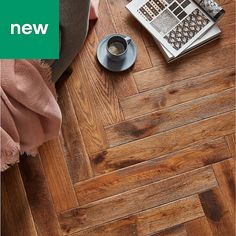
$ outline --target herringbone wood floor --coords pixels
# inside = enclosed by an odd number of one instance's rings
[[[208,236],[213,235],[234,236],[234,165],[235,145],[234,130],[235,120],[234,47],[235,9],[233,0],[220,0],[227,13],[219,24],[223,32],[220,39],[171,64],[166,64],[152,39],[124,8],[127,0],[101,0],[99,21],[93,26],[83,49],[73,63],[73,73],[69,79],[61,81],[57,89],[63,116],[62,132],[60,138],[43,145],[40,149],[40,156],[33,158],[23,158],[19,165],[2,174],[2,236],[55,236],[59,235],[88,236],[118,236],[171,235]],[[127,72],[119,74],[108,73],[99,66],[95,58],[96,46],[103,36],[115,32],[126,33],[133,37],[138,47],[138,57],[135,66]]]

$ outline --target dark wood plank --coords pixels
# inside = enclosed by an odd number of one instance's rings
[[[113,0],[107,0],[110,6],[111,13],[113,18],[116,29],[118,33],[130,35],[134,41],[137,46],[138,49],[138,53],[136,62],[134,66],[133,71],[139,71],[152,67],[152,64],[150,60],[149,55],[146,48],[144,43],[140,32],[142,27],[130,13],[125,9],[125,5],[129,3],[125,0],[119,0],[121,1]]]
[[[192,221],[186,223],[185,226],[187,233],[188,236],[200,236],[198,235],[207,236],[213,236],[211,229],[207,220],[205,216],[200,218],[199,218]]]
[[[187,233],[185,228],[184,225],[178,225],[162,231],[158,233],[152,234],[152,236],[187,236]]]
[[[218,184],[219,182],[219,187],[224,196],[224,200],[228,206],[228,208],[234,220],[235,218],[235,162],[233,159],[229,159],[218,163],[215,163],[213,166],[214,171],[217,178]]]
[[[19,169],[17,165],[16,165],[1,174],[1,226],[2,224],[1,231],[1,236],[24,236],[28,235],[33,236],[37,236],[37,234],[32,215],[27,198],[24,187],[21,177]]]
[[[211,50],[201,54],[195,55],[190,55],[170,64],[166,64],[157,66],[147,70],[135,73],[134,77],[138,87],[139,91],[143,91],[160,87],[177,81],[206,74],[215,70],[220,69],[234,65],[234,45],[231,45],[224,48],[218,48],[215,50]]]
[[[168,155],[161,158],[158,158],[123,169],[103,175],[78,183],[74,186],[80,206],[82,205],[117,194],[157,181],[166,178],[189,171],[218,162],[231,157],[224,138],[220,138],[220,139],[209,142],[202,145],[194,146]]]
[[[30,207],[38,235],[39,236],[56,236],[61,235],[61,233],[55,210],[53,204],[47,184],[44,174],[41,162],[39,157],[32,157],[22,156],[20,165],[19,165],[22,178]]]
[[[225,137],[229,147],[229,149],[233,158],[235,158],[236,153],[235,146],[236,145],[235,138],[235,134],[230,134],[232,135],[229,135]]]
[[[100,174],[123,168],[129,166],[166,154],[182,149],[191,145],[198,142],[202,142],[206,139],[213,139],[225,135],[232,133],[235,125],[234,120],[235,115],[233,111],[221,115],[184,126],[139,140],[122,145],[114,147],[100,153],[96,154],[91,157],[92,161],[96,174]]]
[[[234,220],[227,207],[226,201],[221,193],[219,188],[215,188],[213,189],[203,193],[199,194],[200,200],[205,214],[214,236],[218,236],[226,235],[233,236],[235,235],[234,224]]]
[[[39,150],[41,159],[48,185],[56,211],[59,212],[67,210],[78,206],[78,204],[72,183],[69,174],[64,156],[58,139],[50,141],[41,146]]]
[[[218,94],[215,94],[172,107],[165,109],[130,120],[125,121],[111,126],[108,126],[105,130],[108,141],[110,147],[112,147],[143,138],[188,124],[233,110],[235,107],[235,89],[233,88]]]
[[[204,216],[204,213],[199,200],[198,196],[193,196],[188,198],[179,200],[172,203],[167,204],[158,208],[154,209],[147,210],[147,211],[140,214],[137,218],[137,230],[140,235],[149,235],[152,233],[173,227],[174,226],[181,224],[199,217]],[[186,230],[181,229],[184,234],[186,235]],[[174,235],[169,233],[165,234],[166,235]]]
[[[142,115],[149,112],[153,112],[168,107],[184,102],[188,101],[204,96],[223,91],[230,88],[234,87],[235,80],[235,70],[234,66],[215,71],[211,73],[182,81],[171,84],[164,87],[144,92],[137,95],[129,97],[120,101],[123,112],[126,119],[133,118]]]
[[[212,168],[208,167],[190,172],[171,178],[144,186],[112,197],[103,199],[99,201],[86,205],[77,208],[63,213],[59,215],[59,221],[64,234],[72,233],[78,231],[94,226],[102,224],[132,214],[176,200],[194,194],[201,192],[207,189],[210,189],[217,185],[217,183]]]
[[[77,119],[74,108],[72,104],[70,95],[67,88],[66,84],[62,84],[57,88],[58,98],[58,102],[60,106],[62,114],[62,126],[61,128],[62,134],[60,139],[66,161],[72,182],[75,183],[93,176],[93,173],[88,155],[85,146],[81,131]]]

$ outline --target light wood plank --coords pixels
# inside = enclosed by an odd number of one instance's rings
[[[224,48],[217,48],[217,50],[211,50],[205,53],[200,54],[196,55],[190,55],[170,64],[166,64],[157,66],[147,70],[135,73],[134,77],[138,87],[139,91],[143,91],[160,87],[177,81],[206,74],[215,70],[224,68],[230,66],[234,66],[234,44]]]
[[[89,90],[87,96],[94,101],[95,108],[101,120],[103,125],[107,125],[118,122],[123,120],[123,115],[118,102],[118,99],[114,90],[112,81],[109,77],[109,74],[99,65],[97,60],[95,56],[96,54],[96,45],[98,45],[98,38],[94,29],[92,29],[88,35],[83,49],[80,53],[82,64],[85,74],[79,78],[82,82],[86,84]]]
[[[37,236],[37,234],[33,219],[26,195],[21,177],[18,166],[16,165],[1,174],[1,226],[2,224],[1,231],[1,235],[6,236],[24,236],[28,235],[33,236]]]
[[[70,236],[138,236],[138,234],[136,228],[136,219],[135,215],[130,217],[108,223],[100,226],[90,228],[86,230],[75,233]]]
[[[62,115],[62,134],[60,137],[61,143],[68,168],[72,182],[75,183],[93,176],[93,173],[89,158],[87,153],[82,135],[77,119],[74,108],[72,104],[71,98],[66,85],[64,83],[57,86],[58,100],[59,105],[61,109]]]
[[[211,229],[207,220],[206,217],[203,217],[196,219],[192,221],[186,223],[185,226],[187,233],[188,236],[200,236],[198,235],[207,236],[213,236]]]
[[[159,133],[179,127],[194,122],[224,113],[233,110],[235,107],[235,88],[233,88],[218,94],[215,94],[182,104],[169,108],[165,109],[140,117],[134,119],[121,122],[121,123],[110,126],[105,129],[106,134],[108,141],[110,147],[112,147],[139,139]]]
[[[158,158],[123,169],[93,178],[79,183],[74,186],[80,206],[81,205],[127,191],[153,182],[195,169],[218,162],[231,157],[226,144],[224,138],[220,138],[218,139],[201,145],[190,147],[175,153],[170,154],[161,158]]]
[[[102,122],[100,118],[97,113],[98,112],[95,108],[95,105],[91,93],[90,89],[84,81],[87,75],[86,75],[82,60],[81,54],[74,60],[73,67],[73,74],[67,82],[66,80],[66,85],[71,96],[72,103],[74,108],[78,123],[80,127],[83,138],[85,143],[86,149],[88,153],[93,153],[104,149],[107,145],[105,137],[103,131],[103,127]]]
[[[233,159],[229,159],[218,163],[215,163],[213,166],[214,171],[218,181],[220,189],[223,194],[224,198],[224,200],[228,206],[230,212],[233,218],[235,217],[235,162]]]
[[[122,98],[133,95],[138,93],[138,90],[136,85],[132,74],[132,70],[130,70],[120,73],[112,73],[107,72],[107,77],[112,81],[116,94],[119,98]],[[107,14],[101,14],[99,15],[99,19],[96,24],[95,27],[96,32],[99,40],[100,40],[104,37],[111,34],[117,33],[115,26],[107,0],[103,0],[105,1],[100,1],[99,7],[99,11],[101,12],[105,12]]]
[[[232,135],[229,135],[225,137],[229,147],[229,149],[233,158],[235,158],[236,153],[235,146],[236,145],[235,138],[235,134],[230,134]]]
[[[139,94],[122,100],[120,101],[123,112],[126,119],[137,117],[146,113],[152,112],[184,102],[188,101],[204,96],[223,91],[230,88],[234,87],[235,80],[235,70],[234,66],[215,71],[211,73],[171,84],[161,88],[148,91]]]
[[[234,112],[229,112],[221,115],[184,126],[168,131],[142,139],[112,148],[92,156],[92,161],[96,174],[100,174],[123,168],[129,166],[166,154],[182,149],[191,145],[198,142],[202,142],[207,139],[212,139],[226,135],[232,133],[235,125],[234,120],[235,115]]]
[[[39,150],[42,163],[45,172],[45,176],[51,193],[54,205],[57,212],[64,211],[78,206],[77,200],[68,171],[63,153],[58,139],[50,141],[41,146]]]
[[[61,235],[61,233],[57,217],[50,194],[45,177],[41,162],[39,157],[27,157],[26,155],[21,158],[21,162],[19,166],[25,189],[30,207],[38,235],[39,236],[56,236]]]
[[[195,196],[179,200],[175,202],[165,205],[155,209],[151,209],[147,211],[140,214],[137,218],[137,225],[138,231],[140,235],[149,235],[152,233],[166,229],[186,222],[195,219],[199,217],[204,216],[204,213],[199,200],[198,196]],[[185,230],[181,232],[184,232],[186,236]],[[169,235],[174,235],[172,234],[166,234]]]
[[[206,216],[212,232],[214,236],[218,236],[226,235],[233,236],[235,235],[234,224],[234,220],[227,207],[226,201],[225,201],[223,196],[221,193],[219,188],[215,188],[213,189],[203,193],[199,194],[200,199],[204,212]]]
[[[125,8],[126,4],[128,4],[129,3],[125,0],[119,0],[121,1],[113,0],[107,0],[110,6],[111,13],[113,17],[115,26],[117,31],[118,32],[122,34],[126,34],[130,36],[134,41],[138,49],[138,53],[136,62],[134,66],[133,71],[138,71],[146,69],[152,67],[148,52],[147,51],[140,32],[142,27],[136,20]]]
[[[150,184],[113,197],[108,198],[86,205],[77,208],[60,214],[59,221],[64,234],[79,231],[94,226],[102,224],[132,214],[173,201],[196,193],[203,192],[204,190],[212,188],[217,185],[212,168],[205,168],[190,172],[168,179]]]

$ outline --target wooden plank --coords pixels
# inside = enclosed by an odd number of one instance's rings
[[[31,212],[21,177],[18,166],[16,165],[1,174],[1,226],[2,224],[1,231],[1,235],[6,236],[24,236],[28,235],[33,236],[37,236],[36,228],[35,227]]]
[[[168,179],[150,184],[127,192],[86,205],[64,212],[59,215],[59,222],[64,233],[65,234],[71,233],[108,222],[129,215],[154,207],[197,193],[202,192],[217,185],[212,168],[209,167],[190,172]]]
[[[157,233],[151,235],[153,236],[187,236],[187,233],[185,228],[184,225],[177,225],[179,226],[175,226],[169,229],[163,230],[164,231]]]
[[[107,75],[108,79],[112,81],[116,94],[119,98],[122,98],[133,95],[138,93],[138,90],[133,77],[132,72],[133,71],[129,70],[121,73],[112,73],[107,72]],[[109,5],[108,7],[108,3],[106,0],[104,1],[100,1],[99,7],[99,11],[107,14],[101,14],[99,15],[99,19],[96,24],[95,27],[96,32],[99,40],[108,35],[111,34],[117,33],[110,10]]]
[[[39,157],[32,157],[22,156],[20,165],[19,165],[25,189],[30,207],[36,228],[37,232],[39,236],[56,236],[61,235],[60,229],[55,210],[52,201],[51,197],[46,181],[41,162]]]
[[[74,186],[80,206],[82,205],[120,193],[160,180],[166,178],[202,167],[208,165],[218,162],[231,157],[227,147],[227,145],[223,137],[218,139],[204,144],[203,145],[193,146],[175,153],[170,154],[161,158],[158,158],[145,162],[120,170],[103,175],[78,183]]]
[[[136,229],[136,218],[132,216],[130,217],[111,222],[100,226],[94,227],[88,229],[83,231],[77,232],[71,235],[72,236],[132,236],[138,236]]]
[[[175,202],[153,209],[148,210],[140,214],[137,218],[137,230],[140,235],[149,235],[152,233],[166,229],[186,222],[195,219],[199,217],[204,216],[204,213],[199,200],[198,196],[193,196],[188,198],[179,200]],[[184,230],[185,236],[187,231]],[[174,235],[172,234],[166,234],[169,235]],[[183,233],[183,228],[182,231]]]
[[[142,27],[136,20],[125,8],[125,6],[129,3],[125,0],[107,0],[110,6],[111,14],[113,18],[116,29],[118,33],[129,35],[134,41],[138,49],[138,53],[136,62],[134,66],[133,71],[140,71],[152,67],[152,64],[150,60],[149,55],[147,51],[140,32],[141,32],[141,27]]]
[[[192,221],[186,223],[185,226],[187,233],[188,236],[200,236],[198,235],[207,236],[213,236],[211,229],[207,220],[205,216],[200,218],[199,218]]]
[[[203,75],[212,71],[234,65],[234,45],[231,45],[224,48],[217,48],[217,50],[211,50],[205,53],[200,54],[192,56],[190,55],[170,64],[165,64],[157,66],[147,70],[135,73],[134,77],[138,87],[139,91],[143,91],[160,87],[174,82],[201,75]]]
[[[235,70],[234,66],[215,71],[211,73],[182,81],[160,88],[144,92],[134,96],[124,99],[120,101],[123,112],[126,119],[130,119],[144,114],[150,112],[152,112],[184,102],[204,96],[223,91],[230,88],[234,87]]]
[[[149,136],[169,130],[204,119],[224,113],[233,110],[235,107],[235,88],[233,88],[218,94],[215,94],[195,100],[189,102],[165,109],[130,120],[124,121],[120,123],[110,126],[106,127],[105,131],[110,148],[119,145]]]
[[[87,96],[91,99],[93,99],[96,111],[99,116],[101,120],[103,125],[107,125],[118,122],[123,120],[123,115],[119,105],[118,99],[115,92],[112,81],[109,77],[107,71],[99,65],[97,60],[95,56],[96,54],[96,45],[98,45],[98,40],[96,32],[93,28],[89,33],[86,39],[83,50],[80,53],[80,59],[82,63],[84,74],[82,77],[77,78],[88,87],[88,92]],[[82,68],[76,68],[80,70]]]
[[[223,161],[224,162],[217,163],[213,165],[213,168],[219,184],[219,187],[224,197],[224,201],[228,204],[228,208],[234,220],[235,212],[235,162],[231,157],[231,159]]]
[[[93,176],[93,173],[88,155],[85,146],[80,128],[77,119],[74,108],[72,104],[71,98],[66,85],[61,83],[57,88],[58,98],[58,102],[61,109],[62,115],[63,117],[61,131],[62,129],[61,141],[61,145],[63,149],[70,176],[73,183],[75,183]]]
[[[97,113],[94,102],[91,96],[90,97],[91,92],[84,80],[86,77],[85,69],[84,68],[81,55],[80,55],[74,60],[73,67],[73,73],[69,80],[66,81],[66,85],[71,96],[71,98],[77,119],[84,141],[88,153],[93,153],[103,149],[107,146],[102,124],[101,120]]]
[[[97,154],[91,156],[93,165],[95,170],[96,174],[100,174],[123,168],[163,155],[170,153],[174,151],[180,150],[193,144],[198,142],[202,142],[207,139],[213,139],[225,135],[232,133],[235,125],[234,120],[235,115],[234,112],[229,112],[219,116],[207,119],[168,131],[142,139],[122,145],[111,148]]]
[[[229,147],[229,149],[233,158],[235,158],[236,153],[235,146],[236,145],[235,138],[235,134],[230,134],[232,135],[229,135],[225,137]]]
[[[59,212],[67,210],[74,207],[78,206],[77,200],[68,171],[61,147],[58,139],[55,139],[46,143],[42,146],[41,146],[39,150],[42,163],[49,188],[56,211]]]
[[[234,236],[234,220],[232,216],[228,210],[225,199],[221,193],[219,188],[215,188],[213,189],[203,193],[199,194],[200,199],[204,212],[206,216],[212,232],[214,236],[220,236],[225,235]]]

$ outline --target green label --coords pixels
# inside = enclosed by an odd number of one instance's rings
[[[6,0],[0,2],[0,59],[59,59],[59,0]]]

